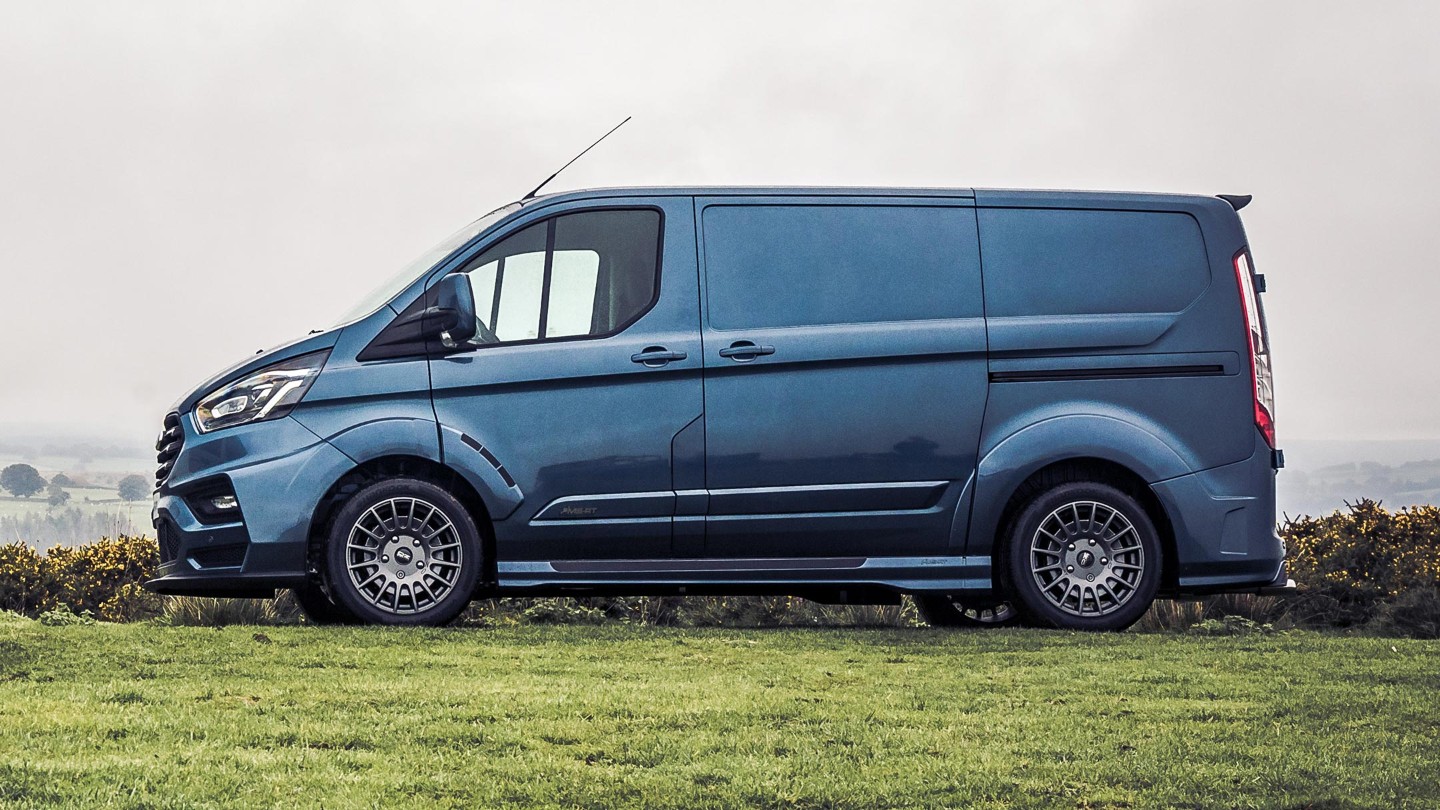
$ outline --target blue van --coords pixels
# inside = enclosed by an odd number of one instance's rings
[[[158,593],[266,597],[289,587],[313,620],[435,626],[452,620],[473,598],[498,595],[787,593],[835,603],[886,603],[911,593],[934,625],[1028,623],[1108,631],[1133,624],[1156,597],[1286,589],[1285,550],[1275,530],[1276,449],[1270,356],[1257,276],[1237,211],[1249,198],[1113,193],[917,189],[632,188],[549,194],[502,207],[461,230],[362,301],[338,326],[242,361],[183,396],[163,422],[153,515],[163,563],[149,587]]]

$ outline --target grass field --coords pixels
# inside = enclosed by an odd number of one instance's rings
[[[624,626],[410,631],[292,627],[173,628],[150,625],[47,626],[12,617],[0,620],[0,804],[12,806],[355,806],[393,805],[589,807],[611,805],[669,807],[1440,807],[1440,643],[1298,634],[1209,638],[1138,633],[1094,636],[1023,630],[673,630]]]

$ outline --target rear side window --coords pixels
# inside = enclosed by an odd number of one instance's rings
[[[978,214],[985,270],[985,294],[988,316],[1005,316],[1177,312],[1189,305],[1207,288],[1210,276],[1201,231],[1193,218],[1181,213],[1023,209],[981,209]]]
[[[980,316],[979,270],[973,208],[963,207],[820,205],[712,205],[702,213],[708,316],[712,329],[733,329],[903,321]]]
[[[661,216],[654,210],[608,210],[566,214],[525,228],[488,249],[464,269],[471,282],[480,327],[472,343],[490,344],[607,335],[621,331],[651,307],[658,293],[658,263]]]

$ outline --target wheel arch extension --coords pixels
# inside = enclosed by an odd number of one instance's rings
[[[444,488],[457,498],[470,514],[480,532],[485,566],[481,574],[481,586],[493,584],[496,577],[496,545],[491,513],[480,493],[463,475],[445,464],[419,456],[392,454],[369,459],[354,466],[327,488],[311,518],[308,536],[307,576],[321,570],[320,555],[331,528],[331,522],[347,499],[361,488],[376,481],[404,477],[428,481]]]
[[[1159,532],[1164,560],[1160,590],[1173,590],[1177,581],[1177,546],[1173,521],[1150,484],[1193,472],[1183,456],[1152,429],[1112,415],[1076,414],[1037,421],[990,446],[977,464],[977,483],[967,553],[992,557],[1000,553],[1009,522],[1037,491],[1071,481],[1096,481],[1110,484],[1138,499]],[[991,566],[998,575],[999,565]]]

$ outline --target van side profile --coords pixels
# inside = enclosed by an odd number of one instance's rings
[[[186,394],[163,421],[153,514],[163,562],[149,588],[161,593],[265,597],[289,587],[316,622],[445,624],[479,595],[787,593],[829,602],[891,602],[911,593],[934,625],[1020,622],[1106,631],[1130,626],[1158,596],[1286,590],[1285,549],[1275,530],[1275,474],[1284,462],[1275,440],[1272,376],[1262,294],[1238,211],[1248,197],[949,189],[622,188],[551,194],[508,205],[462,229],[360,304],[340,325],[242,362]]]

